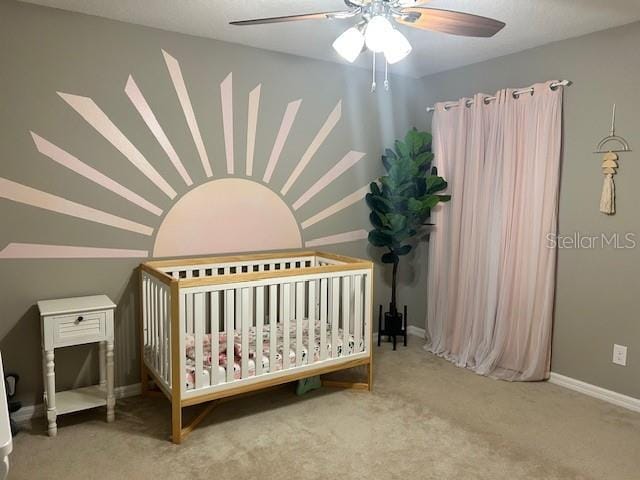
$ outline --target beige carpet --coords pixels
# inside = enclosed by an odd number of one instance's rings
[[[423,352],[419,338],[411,337],[410,346],[393,353],[388,345],[376,350],[375,388],[373,393],[324,389],[298,398],[289,387],[221,405],[180,447],[169,443],[169,404],[162,399],[131,398],[118,402],[116,423],[105,424],[102,409],[60,417],[58,438],[47,438],[43,421],[31,431],[21,433],[15,440],[10,479],[229,479],[446,479],[578,479],[635,480],[640,478],[640,415],[607,404],[549,384],[512,384],[483,378]]]

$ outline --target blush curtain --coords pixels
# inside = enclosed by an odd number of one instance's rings
[[[447,180],[452,200],[435,208],[431,217],[436,229],[430,235],[428,265],[427,350],[480,374],[511,381],[530,381],[546,379],[549,374],[555,283],[556,250],[549,247],[549,238],[556,234],[559,188],[562,126],[562,88],[552,89],[549,83],[533,85],[533,92],[514,97],[514,90],[507,89],[497,92],[495,101],[485,102],[487,95],[478,94],[473,97],[471,106],[466,106],[467,98],[461,99],[456,106],[437,104],[432,124],[434,159],[439,174]]]

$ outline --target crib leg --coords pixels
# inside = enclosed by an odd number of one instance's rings
[[[360,390],[366,390],[371,391],[372,389],[373,372],[372,367],[372,362],[366,364],[367,370],[367,378],[366,382],[343,381],[335,380],[326,380],[322,379],[322,387],[335,388],[351,389]]]
[[[182,408],[179,402],[172,402],[172,434],[171,439],[174,444],[180,444],[182,440]]]
[[[149,377],[148,371],[145,365],[144,366],[144,361],[142,361],[141,370],[141,393],[144,397],[145,396],[149,393],[149,387],[150,375]]]

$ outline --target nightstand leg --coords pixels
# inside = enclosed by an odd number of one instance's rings
[[[57,417],[55,402],[55,383],[54,360],[54,350],[50,350],[45,352],[44,355],[46,359],[46,385],[47,409],[48,431],[49,436],[56,436],[57,432],[56,415]]]
[[[106,344],[106,373],[107,395],[107,421],[110,422],[114,421],[115,417],[115,408],[114,385],[114,371],[113,350],[114,346],[113,341],[108,341]]]
[[[99,370],[100,386],[104,389],[106,386],[106,355],[105,342],[99,342]]]

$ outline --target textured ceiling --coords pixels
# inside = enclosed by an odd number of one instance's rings
[[[293,23],[237,27],[228,25],[228,21],[252,18],[344,9],[342,0],[56,0],[22,0],[32,3],[188,34],[206,37],[329,61],[342,62],[330,46],[336,36],[353,24],[354,20],[314,20]],[[578,36],[640,20],[640,0],[434,0],[429,4],[434,7],[457,10],[496,18],[507,23],[505,29],[492,39],[467,38],[400,27],[412,43],[414,50],[408,58],[391,68],[393,72],[418,77],[505,55],[555,41]],[[371,61],[370,55],[362,55],[356,64],[367,68]]]

